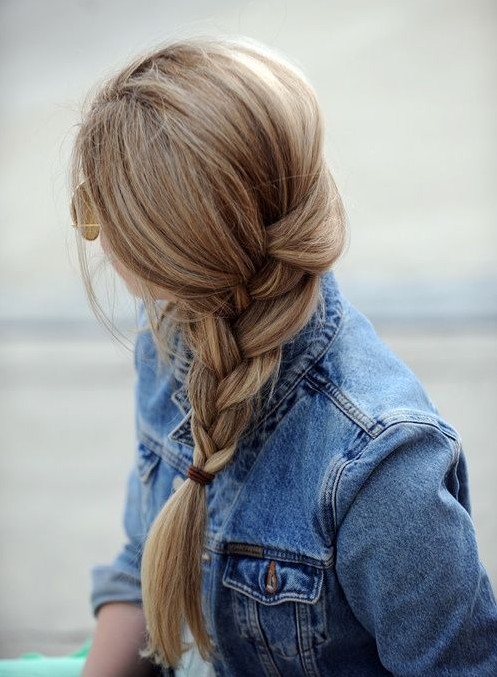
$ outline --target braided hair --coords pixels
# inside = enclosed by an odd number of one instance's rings
[[[321,274],[330,269],[345,246],[346,220],[342,203],[323,153],[323,120],[314,91],[300,69],[275,51],[248,39],[197,37],[177,40],[151,49],[106,80],[90,100],[73,147],[73,185],[85,178],[88,194],[115,259],[135,276],[146,306],[158,350],[165,361],[172,355],[168,337],[178,328],[192,356],[187,375],[187,391],[192,410],[190,425],[195,446],[187,480],[166,500],[148,531],[141,563],[143,605],[147,626],[147,647],[141,654],[167,666],[176,666],[185,648],[181,640],[182,622],[187,622],[203,658],[210,658],[213,647],[203,619],[201,603],[201,560],[206,522],[206,491],[216,491],[216,477],[233,461],[239,439],[262,404],[263,387],[276,382],[284,343],[291,340],[309,321],[319,302]],[[157,317],[157,290],[169,290],[175,297]]]

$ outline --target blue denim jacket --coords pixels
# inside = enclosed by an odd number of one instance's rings
[[[206,488],[208,515],[203,557],[202,609],[216,649],[213,666],[218,676],[377,677],[387,675],[407,677],[497,677],[497,603],[486,570],[480,561],[471,513],[466,462],[459,433],[441,416],[414,373],[379,338],[370,321],[350,303],[342,293],[331,270],[321,277],[322,303],[296,338],[285,344],[277,385],[259,415],[240,440],[234,459]],[[193,442],[189,422],[190,407],[184,384],[189,352],[162,371],[157,369],[157,356],[149,330],[141,332],[136,340],[136,462],[129,473],[124,518],[127,542],[111,564],[93,566],[91,600],[94,615],[102,603],[119,600],[140,603],[140,556],[146,534],[160,507],[185,478],[192,459]]]

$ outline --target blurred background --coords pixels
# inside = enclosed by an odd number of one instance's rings
[[[347,252],[334,269],[343,292],[372,321],[381,337],[418,375],[442,414],[462,435],[469,471],[473,517],[481,558],[497,591],[496,491],[497,452],[493,427],[497,402],[497,132],[496,128],[497,10],[494,0],[417,0],[249,1],[80,0],[2,0],[0,7],[0,239],[0,431],[0,517],[2,548],[0,567],[1,658],[14,657],[27,650],[62,654],[78,648],[95,627],[89,604],[90,566],[112,560],[125,539],[121,524],[125,480],[133,458],[134,437],[132,344],[113,341],[90,312],[79,276],[74,235],[70,226],[67,164],[83,98],[92,86],[140,51],[170,38],[195,34],[239,34],[256,38],[281,51],[304,71],[317,91],[326,119],[326,152],[350,218],[350,240]],[[115,278],[101,278],[108,309],[124,327],[135,308]]]

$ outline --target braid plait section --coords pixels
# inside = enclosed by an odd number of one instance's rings
[[[231,320],[235,320],[255,301],[265,302],[282,295],[294,288],[302,278],[304,271],[292,267],[288,264],[268,254],[263,266],[248,280],[242,280],[232,289],[233,303],[226,314]]]
[[[267,346],[255,343],[257,320],[265,314],[264,306],[272,302],[270,294],[268,300],[261,300],[263,289],[270,289],[272,283],[269,265],[247,281],[242,281],[232,289],[231,313],[208,315],[187,329],[185,339],[195,347],[195,356],[189,372],[188,385],[189,398],[192,405],[191,429],[195,444],[192,463],[206,472],[214,475],[229,463],[235,451],[236,444],[254,412],[254,404],[262,386],[276,370],[281,358],[281,347],[279,343]],[[296,277],[291,273],[279,278],[285,281],[284,287]],[[252,331],[245,335],[245,327],[250,325],[252,317]]]

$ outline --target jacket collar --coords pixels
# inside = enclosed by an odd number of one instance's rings
[[[280,370],[272,395],[267,397],[257,418],[250,427],[250,432],[260,425],[267,416],[276,409],[289,393],[328,349],[334,338],[339,326],[342,314],[342,306],[341,293],[333,271],[327,271],[321,275],[321,285],[322,301],[308,322],[293,339],[283,344]],[[172,393],[171,398],[180,409],[184,416],[177,426],[167,435],[169,439],[193,447],[194,443],[190,427],[191,409],[185,384],[186,376],[191,358],[191,354],[178,334],[174,343],[175,350],[183,351],[187,358],[179,361],[175,356],[172,361],[173,373],[181,385]]]

